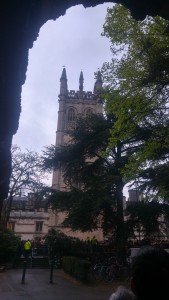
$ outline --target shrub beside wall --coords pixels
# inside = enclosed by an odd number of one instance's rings
[[[78,257],[68,256],[70,257],[63,257],[63,268],[64,272],[81,281],[87,283],[88,281],[88,277],[89,271],[91,264],[90,262],[84,259],[82,259]]]
[[[20,241],[20,237],[16,235],[11,231],[6,229],[7,230],[2,231],[0,228],[0,263],[5,263],[13,261],[16,255],[17,251]]]

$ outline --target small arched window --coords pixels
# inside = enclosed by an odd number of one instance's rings
[[[75,112],[73,108],[70,108],[68,111],[68,121],[71,122],[75,120]]]

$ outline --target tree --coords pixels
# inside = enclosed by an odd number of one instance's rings
[[[17,250],[20,243],[20,237],[13,232],[7,229],[2,231],[0,227],[0,264],[4,263],[8,263],[13,261],[13,263],[16,256]]]
[[[4,202],[3,206],[2,217],[1,215],[3,225],[5,226],[9,218],[13,198],[18,195],[22,196],[23,192],[27,194],[29,193],[33,193],[36,201],[41,201],[43,195],[49,191],[50,189],[45,182],[47,178],[47,174],[42,169],[41,156],[37,153],[27,149],[23,154],[18,146],[14,145],[11,150],[12,158],[12,171],[10,181],[10,185],[8,198]]]
[[[149,193],[153,191],[166,199],[169,194],[169,177],[163,181],[159,180],[164,174],[169,174],[168,149],[169,141],[168,137],[169,129],[168,106],[169,72],[169,54],[168,50],[169,36],[165,31],[168,22],[159,17],[152,18],[147,16],[145,20],[139,22],[133,19],[127,9],[120,5],[116,5],[109,9],[106,18],[103,35],[107,36],[110,40],[111,44],[111,49],[113,57],[111,63],[105,63],[102,69],[102,73],[106,84],[105,95],[107,112],[112,113],[115,117],[115,121],[112,127],[109,146],[111,147],[115,145],[118,139],[122,140],[135,137],[139,130],[141,134],[141,139],[136,141],[140,144],[140,150],[133,153],[123,171],[128,180],[137,180],[140,188]]]
[[[54,209],[58,209],[67,212],[67,217],[63,224],[69,226],[74,230],[79,229],[83,231],[87,231],[101,227],[106,235],[109,232],[114,240],[120,255],[124,255],[125,243],[127,238],[124,225],[123,190],[125,183],[121,170],[122,170],[132,154],[139,149],[139,145],[135,145],[135,139],[118,140],[116,145],[108,148],[110,132],[114,122],[114,116],[109,115],[105,116],[92,115],[94,116],[77,120],[75,129],[69,132],[71,139],[70,143],[56,148],[53,146],[48,147],[44,155],[44,163],[46,168],[62,168],[65,183],[67,186],[67,191],[55,191],[52,195],[50,199]]]
[[[166,215],[169,209],[169,206],[158,202],[159,201],[149,201],[149,199],[144,199],[144,201],[137,202],[133,203],[128,203],[126,211],[126,215],[128,219],[127,226],[130,233],[130,236],[136,239],[136,237],[139,241],[144,240],[145,240],[153,242],[159,240],[165,239],[168,234],[167,226],[164,223],[162,216]]]

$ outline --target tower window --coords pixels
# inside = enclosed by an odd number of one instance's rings
[[[68,111],[68,121],[71,122],[75,120],[75,112],[73,108],[70,108]]]

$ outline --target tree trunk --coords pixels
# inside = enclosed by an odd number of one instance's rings
[[[116,238],[117,254],[120,260],[125,261],[126,259],[126,238],[124,224],[124,216],[123,197],[123,189],[124,185],[122,179],[117,185],[116,199],[117,203],[117,225]]]
[[[13,199],[13,196],[11,195],[4,201],[1,214],[1,223],[2,229],[6,229],[7,227],[7,223],[9,219],[10,215],[11,207]]]

